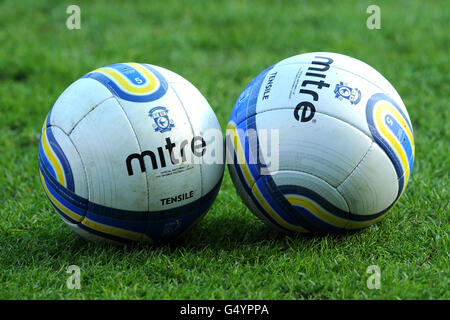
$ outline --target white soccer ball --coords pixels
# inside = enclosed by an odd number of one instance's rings
[[[294,56],[281,61],[262,72],[247,86],[238,99],[231,114],[227,130],[227,145],[231,152],[227,152],[230,174],[240,196],[254,214],[270,225],[286,232],[337,232],[364,228],[381,219],[403,194],[410,177],[414,159],[414,139],[412,126],[406,109],[398,93],[384,77],[370,66],[356,59],[344,55],[325,52],[316,52]]]
[[[223,139],[218,121],[208,102],[192,84],[180,76],[166,69],[152,65],[136,63],[120,63],[96,69],[76,81],[65,90],[57,100],[46,118],[42,131],[39,149],[39,168],[43,187],[52,204],[65,222],[80,235],[93,240],[109,240],[115,242],[157,240],[169,240],[182,234],[205,214],[217,195],[223,175]],[[212,152],[219,160],[208,157]]]

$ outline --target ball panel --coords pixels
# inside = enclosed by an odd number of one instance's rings
[[[113,210],[108,208],[98,213],[93,211],[98,211],[98,208],[93,209],[92,203],[89,203],[89,207],[87,211],[84,219],[80,222],[79,227],[84,230],[93,234],[120,242],[132,240],[135,241],[145,241],[146,239],[145,233],[146,225],[146,221],[143,219],[134,220],[126,213],[122,213],[123,219],[117,219],[109,217],[109,216]],[[145,217],[144,213],[142,216]]]
[[[50,113],[44,125],[41,136],[38,158],[41,182],[44,190],[51,203],[60,215],[75,223],[80,221],[85,216],[86,206],[86,201],[80,195],[87,196],[87,185],[81,160],[73,145],[68,137],[60,128],[53,126],[48,126]]]
[[[321,232],[341,232],[349,230],[358,230],[366,227],[381,219],[385,211],[372,216],[360,216],[354,215],[345,210],[342,210],[323,198],[321,194],[315,192],[308,188],[295,185],[281,185],[279,188],[297,213],[307,219],[313,226],[312,231]]]
[[[272,173],[272,177],[275,183],[279,186],[295,186],[303,188],[314,192],[324,198],[328,202],[339,209],[341,211],[348,212],[349,209],[345,200],[339,192],[332,186],[323,180],[313,175],[304,172],[283,170]]]
[[[385,211],[392,206],[397,197],[399,185],[396,173],[392,163],[385,153],[376,143],[372,143],[371,147],[358,165],[351,173],[347,179],[337,188],[345,199],[353,215],[361,215],[365,216],[372,215],[377,215]]]
[[[267,211],[259,202],[256,197],[251,188],[253,185],[249,187],[246,182],[243,176],[242,167],[234,164],[229,164],[228,166],[230,175],[233,183],[239,196],[252,213],[260,219],[265,223],[271,227],[283,232],[293,232],[288,229],[281,226]]]
[[[321,232],[341,232],[346,230],[348,213],[340,209],[329,202],[318,193],[315,192],[308,188],[295,185],[280,185],[279,189],[290,204],[292,208],[293,214],[304,217],[313,226],[312,231]]]
[[[84,229],[84,226],[78,223],[73,223],[70,221],[61,216],[61,218],[64,222],[67,225],[77,234],[83,238],[90,241],[93,241],[101,243],[107,243],[117,245],[122,245],[125,239],[111,237],[100,234],[94,231],[88,229]]]
[[[200,92],[190,83],[186,80],[180,80],[175,83],[171,83],[172,88],[176,94],[185,111],[191,125],[194,135],[203,138],[205,142],[204,153],[203,157],[193,157],[194,163],[200,167],[202,182],[202,196],[212,190],[222,178],[224,169],[224,149],[223,137],[220,125],[213,111],[208,102]]]
[[[39,169],[42,186],[50,202],[55,209],[61,216],[74,223],[81,221],[84,217],[86,213],[87,201],[81,199],[69,190],[61,185],[59,183],[49,172],[39,156]]]
[[[126,160],[129,155],[141,152],[132,128],[125,114],[115,98],[111,98],[103,102],[83,118],[69,136],[79,153],[86,171],[89,193],[89,201],[108,207],[127,210],[148,211],[148,195],[146,179],[144,175],[129,175]],[[141,172],[139,161],[135,160],[129,162],[132,169],[136,172]]]
[[[413,167],[415,151],[414,141],[412,127],[406,116],[401,110],[398,104],[387,95],[378,93],[372,96],[368,103],[366,113],[371,132],[375,141],[386,153],[395,167],[399,181],[399,196],[404,190],[407,184]]]
[[[253,186],[252,193],[255,198],[257,203],[263,208],[262,212],[267,216],[272,219],[281,227],[292,232],[300,232],[305,233],[314,230],[313,224],[306,218],[302,215],[298,215],[292,207],[288,200],[284,196],[279,187],[274,182],[271,175],[264,175],[259,178]]]
[[[257,139],[255,130],[249,132],[247,129],[247,122],[245,121],[241,122],[238,126],[235,126],[234,122],[230,121],[227,127],[226,137],[227,151],[227,160],[229,164],[236,164],[242,173],[242,180],[246,187],[251,189],[253,185],[260,176],[260,171],[256,164],[258,164],[257,158],[253,158],[253,154],[257,155],[257,152],[254,153],[250,152],[249,144],[249,140],[253,139]],[[255,143],[252,143],[253,146],[257,145],[256,141]]]
[[[358,129],[342,121],[320,113],[316,113],[314,122],[297,122],[294,116],[294,109],[278,109],[257,114],[254,118],[258,137],[258,144],[260,157],[259,161],[270,162],[265,159],[266,155],[271,155],[271,161],[277,161],[273,156],[279,155],[279,165],[273,168],[277,171],[287,170],[304,172],[318,177],[334,187],[338,186],[358,164],[372,143],[371,139]],[[271,132],[271,130],[279,132],[279,143],[272,144],[271,139],[261,139],[267,131]],[[249,150],[257,150],[250,145]],[[252,118],[245,120],[250,123]],[[247,126],[252,128],[252,124]]]
[[[252,153],[248,152],[249,137],[246,133],[246,122],[241,122],[238,127],[235,127],[234,122],[230,121],[227,128],[227,158],[230,175],[240,197],[252,212],[270,226],[285,232],[292,232],[289,223],[279,223],[282,219],[272,207],[267,204],[259,188],[253,189],[260,175],[255,165],[251,165],[257,162],[250,158]],[[294,230],[297,227],[293,226]]]
[[[74,188],[71,190],[77,195],[83,198],[88,198],[88,186],[87,186],[85,170],[81,159],[79,154],[69,137],[58,127],[53,126],[47,129],[52,131],[54,137],[58,144],[60,149],[64,153],[70,168]]]
[[[67,134],[69,134],[79,121],[91,111],[99,104],[105,100],[113,96],[111,92],[101,83],[93,79],[81,78],[72,84],[59,96],[52,109],[51,116],[49,119],[49,124],[58,126]]]
[[[39,158],[48,170],[51,176],[53,176],[59,184],[73,191],[74,189],[74,184],[72,171],[68,160],[54,136],[54,127],[49,126],[49,116],[47,116],[47,120],[44,124],[41,134],[39,146]]]
[[[83,78],[91,78],[96,80],[103,84],[114,96],[121,99],[138,103],[143,103],[156,100],[163,96],[166,92],[168,85],[164,77],[155,69],[150,65],[135,63],[119,63],[99,68],[83,76]]]
[[[247,87],[246,87],[237,100],[229,118],[229,122],[236,126],[237,126],[243,121],[256,113],[256,105],[258,101],[258,97],[260,94],[263,83],[267,77],[268,73],[272,70],[273,66],[271,66],[257,75]]]

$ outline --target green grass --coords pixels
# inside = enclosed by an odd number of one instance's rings
[[[0,299],[104,299],[177,299],[181,298],[256,299],[449,299],[449,196],[448,189],[450,125],[449,108],[450,81],[448,24],[450,13],[448,1],[376,1],[381,8],[382,30],[368,30],[366,8],[374,1],[333,1],[317,4],[312,1],[287,1],[280,5],[274,1],[150,1],[111,3],[107,1],[76,1],[82,12],[82,29],[70,31],[65,28],[67,6],[73,2],[31,1],[2,1],[0,7]],[[344,236],[301,236],[290,238],[271,230],[254,217],[238,198],[227,171],[218,198],[204,219],[179,241],[167,246],[112,247],[86,242],[75,235],[57,216],[41,189],[37,166],[38,143],[41,126],[48,111],[61,92],[72,82],[92,69],[117,62],[132,61],[152,63],[174,70],[194,83],[211,103],[224,130],[235,100],[249,81],[266,67],[286,57],[310,51],[333,51],[359,58],[379,70],[396,88],[408,108],[416,136],[416,163],[406,193],[390,213],[380,222],[364,231]],[[74,264],[81,267],[81,290],[66,289],[66,267]],[[369,290],[366,286],[368,265],[378,265],[381,270],[381,290]]]

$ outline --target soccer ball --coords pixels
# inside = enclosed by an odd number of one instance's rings
[[[137,63],[119,63],[97,69],[81,77],[66,89],[57,100],[48,115],[43,126],[39,148],[39,170],[43,187],[50,201],[65,223],[82,236],[94,240],[109,240],[113,242],[140,241],[165,241],[177,237],[183,233],[203,216],[216,198],[223,177],[223,139],[218,121],[208,102],[192,84],[182,77],[166,69],[153,65]],[[218,162],[208,156],[211,152],[222,158]]]
[[[414,135],[407,111],[398,93],[384,77],[369,65],[348,56],[325,52],[300,54],[283,60],[260,73],[245,89],[239,97],[231,114],[227,128],[227,159],[232,180],[240,196],[251,211],[269,225],[287,233],[306,232],[337,232],[362,229],[380,220],[399,199],[403,193],[409,180],[414,160]]]

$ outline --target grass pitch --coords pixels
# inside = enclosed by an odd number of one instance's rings
[[[381,10],[381,30],[369,30],[366,26],[368,1],[330,1],[318,4],[312,1],[182,1],[141,1],[137,2],[77,1],[81,9],[81,30],[67,30],[66,25],[68,1],[2,1],[0,8],[0,299],[207,299],[211,298],[224,299],[449,299],[449,196],[448,189],[450,125],[449,110],[449,5],[447,1],[376,1]],[[237,196],[227,171],[218,198],[205,218],[179,241],[167,246],[112,247],[85,242],[64,225],[46,198],[39,182],[37,159],[39,135],[45,116],[61,92],[77,78],[98,67],[118,62],[135,61],[160,65],[181,74],[197,86],[210,102],[224,130],[235,100],[247,84],[263,69],[286,57],[312,51],[331,51],[346,54],[366,62],[381,72],[397,89],[409,111],[415,132],[417,153],[412,178],[401,200],[382,221],[364,231],[344,236],[313,237],[309,236],[287,237],[269,229],[253,216]],[[69,290],[66,286],[68,265],[78,265],[81,269],[81,290]],[[381,289],[368,290],[366,269],[371,265],[378,265],[381,272]]]

